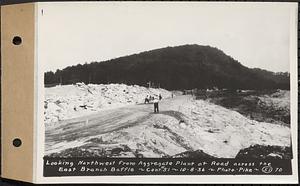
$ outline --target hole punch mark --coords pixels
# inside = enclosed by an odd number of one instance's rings
[[[22,42],[22,38],[18,36],[16,36],[12,39],[14,40],[12,41],[14,45],[20,45]]]
[[[16,137],[13,141],[13,145],[16,147],[20,147],[22,144],[22,143],[21,139],[17,138]]]

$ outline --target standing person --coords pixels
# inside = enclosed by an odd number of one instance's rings
[[[147,95],[145,99],[145,103],[144,101],[145,105],[147,103],[149,103],[149,95]]]
[[[156,97],[155,97],[153,102],[154,104],[154,113],[159,112],[159,106],[158,108],[159,99]]]
[[[159,94],[159,100],[163,99],[162,98],[161,94]]]

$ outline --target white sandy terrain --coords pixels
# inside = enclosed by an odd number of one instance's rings
[[[172,98],[163,99],[159,104],[160,110],[159,114],[153,114],[153,104],[146,104],[132,105],[98,112],[94,114],[61,121],[56,125],[46,125],[46,145],[45,154],[60,153],[74,147],[78,147],[83,151],[94,152],[112,151],[114,149],[121,149],[117,157],[135,157],[136,154],[140,154],[146,157],[153,157],[172,156],[187,151],[203,150],[206,153],[216,157],[230,158],[234,158],[240,150],[255,144],[285,146],[290,146],[290,128],[285,126],[255,121],[247,118],[237,112],[225,108],[202,100],[194,100],[191,96],[185,95]]]
[[[44,120],[46,124],[53,123],[64,120],[74,118],[91,114],[106,109],[111,109],[119,107],[126,105],[130,105],[139,103],[143,103],[146,96],[149,95],[153,96],[161,94],[162,98],[166,98],[171,96],[171,92],[163,89],[145,88],[147,87],[137,86],[138,85],[131,86],[123,84],[102,84],[98,85],[92,84],[86,85],[83,83],[78,83],[75,85],[69,85],[57,86],[49,88],[45,88],[45,116]]]

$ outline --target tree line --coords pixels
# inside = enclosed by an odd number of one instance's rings
[[[266,89],[290,89],[289,72],[281,73],[277,73],[257,68],[252,69],[244,66],[239,62],[226,54],[222,51],[214,47],[197,45],[182,45],[184,46],[169,47],[143,52],[141,53],[100,62],[85,63],[67,67],[61,70],[51,71],[45,72],[44,77],[45,86],[52,86],[58,84],[66,85],[67,84],[73,84],[79,82],[98,84],[119,83],[123,83],[129,85],[135,85],[147,86],[149,82],[166,89],[173,90],[194,89],[192,88],[205,89],[215,87],[222,89],[253,89],[257,90]]]

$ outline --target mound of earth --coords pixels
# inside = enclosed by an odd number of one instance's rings
[[[188,151],[181,153],[171,156],[173,158],[217,158],[206,153],[201,150],[197,150],[195,151]]]
[[[236,157],[236,158],[245,159],[251,158],[258,159],[292,159],[292,154],[291,147],[276,146],[264,145],[254,145],[247,148],[240,150]]]
[[[160,112],[154,114],[152,105],[148,104],[138,105],[133,105],[103,112],[100,116],[98,114],[89,118],[85,117],[67,122],[63,122],[54,127],[47,127],[46,134],[46,151],[45,155],[64,157],[96,156],[101,157],[147,157],[151,158],[172,157],[200,157],[235,158],[241,149],[245,149],[252,145],[289,147],[291,134],[290,128],[286,126],[252,120],[235,111],[201,100],[195,100],[190,96],[184,95],[173,98],[165,99],[160,102]],[[267,155],[273,152],[268,150]]]
[[[284,125],[289,126],[290,124],[290,91],[284,90],[277,90],[275,91],[249,91],[235,92],[217,91],[202,93],[198,94],[198,99],[207,99],[211,102],[222,106],[236,111],[249,118],[260,122],[264,122]]]
[[[160,94],[164,98],[172,97],[171,96],[172,93],[166,90],[162,89],[148,88],[140,86],[135,85],[115,84],[90,84],[78,83],[74,85],[67,85],[57,86],[49,88],[45,88],[45,99],[44,103],[45,113],[44,121],[47,124],[55,123],[59,121],[70,119],[95,113],[105,109],[110,109],[128,105],[143,103],[145,98],[147,95],[156,96]]]

